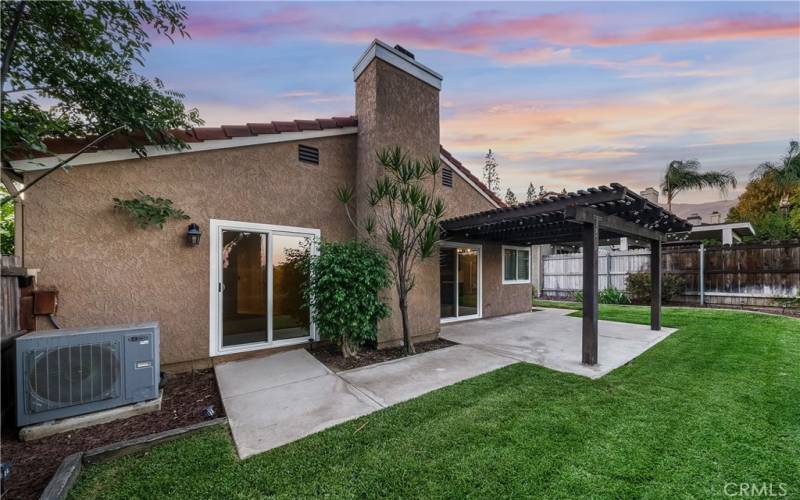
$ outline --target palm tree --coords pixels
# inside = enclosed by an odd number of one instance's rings
[[[789,197],[792,190],[800,187],[800,144],[796,141],[790,141],[789,148],[779,164],[772,162],[763,162],[755,169],[751,175],[756,180],[768,180],[780,190],[781,198],[779,208],[786,209],[789,205]]]
[[[705,188],[715,188],[725,194],[729,188],[735,188],[737,184],[736,176],[730,171],[717,171],[699,172],[701,165],[698,160],[692,159],[683,161],[679,160],[673,160],[667,166],[661,187],[662,191],[667,197],[668,210],[672,210],[672,201],[678,193],[689,190],[701,190]]]

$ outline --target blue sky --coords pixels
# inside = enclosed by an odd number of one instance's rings
[[[760,161],[777,159],[791,139],[800,137],[800,2],[574,3],[569,2],[529,3],[350,3],[188,2],[190,39],[156,42],[146,64],[146,73],[162,78],[169,88],[185,93],[187,106],[196,107],[209,125],[348,115],[354,112],[352,65],[373,37],[407,47],[422,62],[444,75],[442,98],[442,144],[478,174],[487,149],[496,151],[502,184],[523,195],[529,181],[555,191],[616,182],[638,189],[658,183],[659,175],[671,159],[698,158],[706,168],[732,169],[744,185],[750,172]],[[719,200],[717,192],[688,193],[677,201],[691,202]]]

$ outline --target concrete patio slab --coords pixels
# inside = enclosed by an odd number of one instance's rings
[[[387,406],[414,398],[423,394],[490,371],[515,363],[516,360],[464,345],[450,347],[339,373],[342,378],[382,405]]]
[[[543,309],[534,312],[476,321],[443,325],[440,334],[443,338],[517,360],[536,364],[559,371],[572,373],[596,379],[629,362],[676,330],[668,327],[658,331],[651,331],[648,326],[599,320],[598,365],[591,366],[581,365],[581,339],[582,319],[566,315],[575,311],[563,309]]]
[[[328,374],[231,397],[222,397],[239,456],[243,459],[288,443],[322,430],[380,409],[379,405],[335,375]]]
[[[214,367],[221,394],[225,397],[231,397],[289,383],[316,377],[331,373],[326,367],[304,349],[299,349],[272,355],[244,360],[224,363]]]

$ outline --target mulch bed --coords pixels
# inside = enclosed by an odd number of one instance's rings
[[[364,349],[360,351],[358,357],[346,359],[342,356],[341,351],[335,344],[323,344],[307,350],[318,360],[335,372],[347,370],[401,358],[408,356],[402,347],[383,349]],[[414,343],[416,354],[453,346],[457,343],[440,338],[433,341]]]
[[[213,371],[209,369],[190,373],[170,375],[166,382],[160,411],[86,428],[27,442],[19,441],[15,429],[3,430],[2,439],[2,462],[11,464],[12,469],[7,485],[8,489],[3,499],[37,499],[63,459],[70,454],[144,435],[155,433],[209,420],[202,412],[209,405],[213,405],[217,418],[225,415]]]

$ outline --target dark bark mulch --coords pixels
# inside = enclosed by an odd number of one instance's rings
[[[63,459],[70,454],[129,439],[209,420],[202,412],[209,405],[213,405],[217,418],[225,415],[212,369],[189,373],[170,375],[166,382],[160,411],[86,428],[27,442],[19,441],[15,429],[4,430],[2,436],[2,461],[12,467],[4,499],[31,499],[38,498]]]
[[[403,347],[397,347],[379,350],[365,348],[360,351],[358,357],[346,359],[342,356],[341,351],[335,344],[322,344],[316,346],[312,349],[308,349],[310,353],[334,372],[343,371],[401,358],[407,356]],[[457,343],[440,338],[431,341],[416,343],[414,345],[417,354],[452,346]]]

